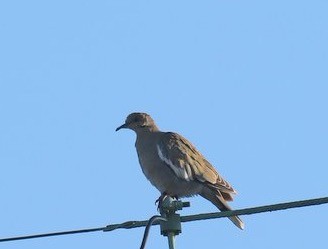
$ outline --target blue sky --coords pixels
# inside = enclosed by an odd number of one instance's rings
[[[328,100],[328,21],[326,1],[161,1],[33,1],[3,1],[0,5],[0,140],[1,190],[0,238],[29,234],[95,227],[130,220],[142,220],[156,214],[155,200],[159,194],[142,175],[134,148],[135,135],[131,131],[114,132],[115,128],[123,123],[128,113],[135,111],[149,112],[162,130],[176,131],[188,138],[239,192],[231,206],[238,208],[327,196]],[[211,246],[237,248],[326,248],[327,205],[320,206],[242,217],[246,224],[245,232],[238,230],[226,219],[197,222],[183,224],[183,232],[177,239],[177,248],[206,248]],[[139,248],[144,229],[133,229],[3,243],[0,247],[8,249],[25,248]],[[183,210],[182,215],[217,211],[212,204],[200,198],[191,198],[191,207]],[[167,240],[159,235],[159,228],[152,228],[147,248],[167,248]]]

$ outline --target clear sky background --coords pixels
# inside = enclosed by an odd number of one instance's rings
[[[30,234],[96,227],[131,220],[145,220],[157,213],[154,203],[159,194],[144,177],[139,166],[134,146],[135,134],[130,131],[114,132],[115,128],[123,123],[129,112],[141,111],[150,113],[162,130],[179,132],[191,141],[238,191],[232,207],[241,208],[311,198],[328,196],[327,168],[328,128],[328,1],[56,1],[1,1],[0,6],[0,189],[1,198],[0,238]],[[242,217],[247,227],[242,232],[226,219],[203,221],[183,224],[183,232],[177,239],[177,248],[327,248],[328,205],[318,206]],[[0,248],[12,249],[107,248],[139,248],[144,229],[132,229],[1,243]],[[183,210],[182,215],[217,211],[212,204],[200,198],[191,198],[191,207]],[[152,227],[147,248],[167,248],[167,240],[159,234],[159,227]]]

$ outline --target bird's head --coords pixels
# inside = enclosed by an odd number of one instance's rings
[[[143,131],[157,131],[158,129],[155,124],[153,118],[152,120],[151,116],[145,113],[132,113],[127,116],[125,123],[117,128],[116,131],[121,130],[119,129],[125,128],[130,129],[136,132]]]

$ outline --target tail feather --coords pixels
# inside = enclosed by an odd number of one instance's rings
[[[224,199],[219,191],[215,191],[210,189],[204,188],[204,189],[200,195],[211,202],[221,211],[228,211],[232,210],[230,206],[228,204]],[[242,220],[237,216],[230,216],[232,217],[228,217],[237,227],[243,230],[244,228],[244,224]]]

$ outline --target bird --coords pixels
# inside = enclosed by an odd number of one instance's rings
[[[167,195],[172,197],[179,198],[190,197],[199,195],[212,203],[221,211],[225,211],[232,210],[227,202],[233,200],[233,195],[237,194],[234,189],[205,158],[196,148],[192,143],[177,133],[160,131],[152,118],[149,114],[141,112],[135,112],[128,115],[124,123],[115,130],[130,129],[136,133],[136,140],[135,145],[140,165],[143,172],[146,177],[160,192],[162,197]],[[244,222],[237,216],[230,216],[229,218],[239,229],[244,229]]]

